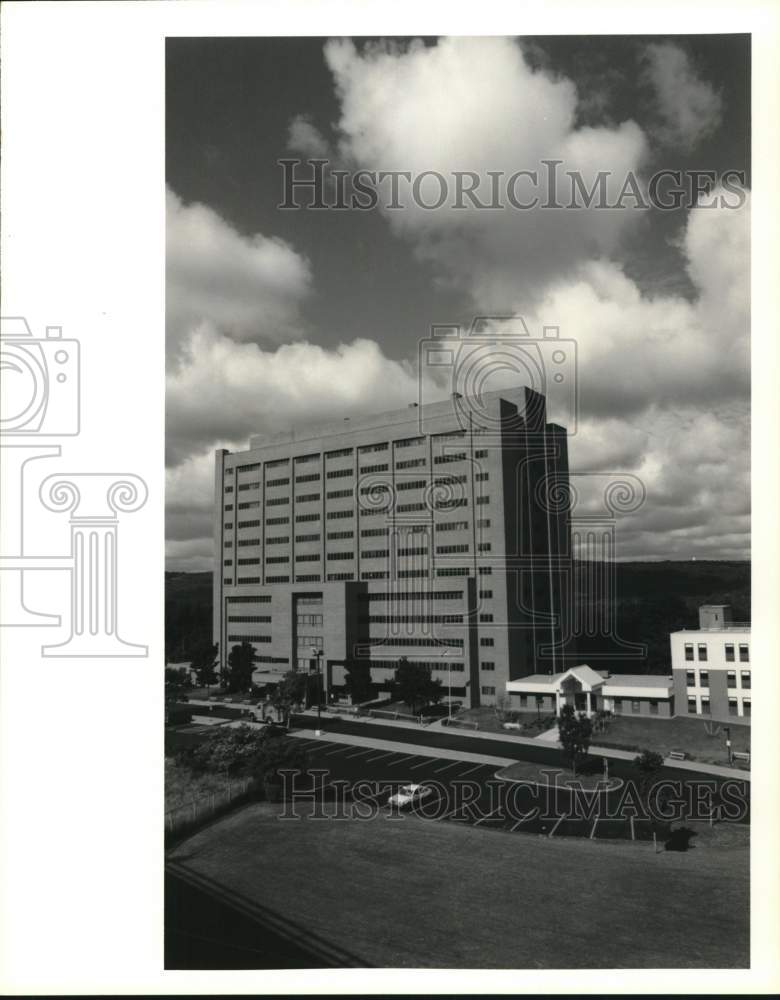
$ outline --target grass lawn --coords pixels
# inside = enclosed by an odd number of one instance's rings
[[[498,719],[493,707],[482,707],[471,709],[465,709],[458,714],[457,718],[478,723],[479,731],[490,732],[508,732],[502,729],[502,724]],[[528,712],[519,712],[512,710],[512,721],[517,721],[525,726],[537,722],[538,716],[536,711]],[[536,730],[532,732],[527,732],[522,735],[536,736],[541,730]],[[541,719],[550,718],[550,712],[542,712]]]
[[[636,747],[653,750],[667,756],[671,749],[685,749],[691,758],[702,762],[728,765],[724,729],[713,736],[707,736],[704,720],[681,717],[669,719],[643,719],[620,716],[614,716],[605,732],[594,734],[592,741],[594,745],[617,746],[632,749]],[[750,749],[750,726],[730,724],[732,751],[743,752]]]
[[[748,831],[730,828],[722,840],[718,828],[695,838],[688,853],[654,852],[652,844],[543,837],[498,832],[452,822],[432,822],[409,816],[389,820],[384,814],[372,820],[279,820],[277,805],[253,804],[185,840],[168,855],[185,870],[213,881],[229,899],[242,902],[243,912],[269,912],[297,926],[302,937],[314,935],[350,953],[358,964],[380,967],[479,968],[705,968],[747,967],[749,960],[749,866]],[[194,941],[208,914],[188,923],[186,911],[173,916],[168,932],[184,927]],[[255,939],[260,950],[268,932],[262,918],[256,917]],[[196,960],[209,967],[210,956],[201,953]]]

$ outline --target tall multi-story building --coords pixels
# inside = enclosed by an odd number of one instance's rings
[[[400,657],[426,664],[444,683],[446,696],[473,706],[492,703],[509,679],[564,668],[563,623],[566,619],[571,565],[566,434],[562,427],[547,422],[544,397],[526,388],[482,394],[476,402],[458,395],[445,401],[268,436],[252,437],[247,452],[216,452],[215,505],[214,641],[218,643],[221,668],[232,646],[245,640],[253,644],[258,668],[276,675],[288,669],[307,670],[320,661],[327,691],[339,690],[350,660],[368,660],[373,682],[387,691]]]
[[[670,634],[676,710],[678,715],[700,716],[719,721],[736,720],[749,723],[751,714],[750,624],[733,622],[731,606],[725,605],[706,605],[699,608],[699,629],[684,629]]]

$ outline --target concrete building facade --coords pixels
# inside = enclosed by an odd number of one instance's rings
[[[401,656],[425,664],[442,680],[448,697],[472,707],[492,703],[509,680],[531,673],[564,668],[562,622],[566,621],[571,568],[566,431],[546,420],[544,396],[524,388],[463,397],[276,435],[252,437],[247,452],[216,452],[214,537],[218,563],[214,576],[214,633],[222,669],[232,646],[245,640],[253,644],[258,670],[307,670],[319,655],[327,689],[339,690],[350,660],[368,660],[373,681],[386,691]]]
[[[715,721],[749,723],[751,714],[750,624],[733,622],[732,609],[727,605],[706,605],[699,609],[699,629],[684,629],[670,634],[671,656],[677,714],[709,718]]]

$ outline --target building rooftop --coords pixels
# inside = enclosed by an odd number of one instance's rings
[[[312,441],[396,425],[400,427],[416,424],[420,427],[418,434],[427,433],[422,426],[423,421],[451,416],[453,429],[466,426],[465,411],[472,409],[479,415],[492,402],[503,399],[518,407],[518,416],[522,418],[527,413],[532,411],[535,417],[545,421],[545,397],[530,388],[518,387],[482,392],[473,407],[468,406],[471,398],[454,392],[439,400],[419,406],[416,402],[410,402],[406,407],[382,412],[308,424],[273,433],[258,433],[250,437],[250,450],[271,446]],[[402,433],[412,433],[405,429]]]
[[[703,633],[750,632],[751,626],[750,622],[739,623],[731,621],[728,625],[705,627],[682,628],[669,633],[672,635],[686,633]]]
[[[616,674],[608,676],[607,685],[614,687],[636,687],[634,688],[659,687],[668,688],[673,681],[672,677],[668,676],[647,674],[643,675]]]

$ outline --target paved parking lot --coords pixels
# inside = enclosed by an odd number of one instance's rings
[[[481,828],[511,833],[532,833],[543,836],[571,836],[601,839],[652,839],[653,831],[649,823],[627,819],[600,818],[597,812],[606,813],[607,800],[601,792],[601,808],[590,815],[577,815],[570,791],[561,787],[544,789],[525,783],[503,781],[496,778],[497,763],[485,763],[405,752],[403,748],[395,750],[335,743],[331,740],[297,737],[307,753],[309,769],[327,772],[317,776],[314,785],[299,783],[296,788],[299,792],[315,791],[319,801],[371,802],[385,809],[389,795],[403,785],[412,783],[430,785],[435,793],[410,810],[423,820],[465,823]],[[312,798],[302,796],[293,800],[293,809],[301,815],[310,815],[315,807]]]

